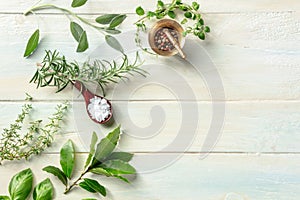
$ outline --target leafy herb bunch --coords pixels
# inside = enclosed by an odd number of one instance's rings
[[[59,92],[66,88],[69,84],[73,84],[78,81],[85,83],[91,82],[99,85],[104,95],[105,95],[104,87],[110,83],[116,83],[120,80],[128,79],[127,74],[132,75],[135,73],[145,76],[146,72],[139,67],[143,64],[139,60],[138,54],[136,54],[136,57],[133,63],[129,63],[128,55],[124,55],[121,64],[119,64],[115,61],[111,62],[104,60],[96,60],[92,63],[88,61],[83,63],[81,67],[77,62],[67,62],[65,56],[61,56],[57,51],[46,51],[46,55],[43,60],[42,63],[38,64],[38,68],[36,72],[30,82],[36,83],[37,87],[44,87],[48,86],[57,88],[57,92]]]
[[[49,123],[42,127],[42,120],[38,120],[30,122],[30,125],[26,134],[20,134],[19,132],[22,128],[25,118],[30,112],[32,108],[32,104],[24,104],[21,112],[18,116],[14,123],[10,124],[10,128],[5,128],[2,133],[0,139],[0,166],[4,160],[15,160],[28,159],[30,156],[41,153],[43,151],[53,142],[54,136],[61,128],[60,124],[63,118],[68,107],[68,102],[61,104],[57,105],[55,113],[49,119]]]
[[[194,25],[188,25],[183,33],[184,37],[189,34],[192,34],[196,36],[201,40],[205,40],[206,34],[210,32],[209,26],[206,26],[203,18],[199,11],[200,6],[198,2],[194,2],[190,5],[186,3],[182,2],[182,0],[174,0],[170,3],[165,3],[160,0],[157,1],[157,6],[156,10],[152,11],[146,11],[140,6],[136,8],[136,13],[143,18],[138,20],[135,24],[137,27],[138,31],[141,30],[146,31],[146,26],[145,22],[153,18],[160,19],[168,16],[172,19],[176,18],[178,14],[183,13],[183,18],[180,23],[183,25],[185,24],[189,24],[188,21],[192,21]]]
[[[56,176],[65,186],[65,195],[69,192],[75,187],[79,187],[89,192],[94,193],[98,193],[102,195],[102,196],[106,196],[106,190],[104,186],[100,184],[97,180],[89,178],[84,178],[85,174],[91,173],[99,175],[103,175],[109,177],[114,177],[126,182],[129,183],[129,180],[123,175],[135,174],[136,170],[128,163],[134,155],[126,152],[113,152],[120,138],[120,125],[111,132],[96,145],[98,138],[95,132],[93,133],[92,138],[90,145],[90,151],[84,166],[84,170],[77,179],[73,182],[71,182],[72,174],[75,163],[74,145],[71,140],[64,144],[60,152],[60,161],[61,169],[54,166],[46,166],[43,170]]]
[[[108,14],[97,17],[93,22],[75,13],[68,9],[64,8],[51,4],[44,4],[42,5],[38,5],[31,8],[23,14],[26,16],[37,11],[47,9],[55,9],[60,11],[67,15],[70,20],[70,30],[74,38],[78,42],[76,52],[83,52],[88,49],[89,46],[87,34],[80,24],[76,23],[74,20],[78,21],[97,30],[104,35],[107,43],[109,45],[113,48],[120,51],[120,48],[116,48],[116,46],[121,46],[117,39],[109,34],[118,34],[122,32],[116,28],[126,19],[126,15],[122,14]],[[38,28],[31,36],[28,41],[24,54],[24,58],[30,56],[36,49],[38,47],[40,35],[40,31]],[[73,0],[71,6],[74,8],[80,7],[86,4],[87,0]]]

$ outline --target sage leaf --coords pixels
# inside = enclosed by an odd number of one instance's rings
[[[105,187],[98,183],[100,182],[97,181],[92,179],[86,178],[85,177],[84,181],[88,186],[97,192],[103,195],[104,196],[106,196],[106,191]]]
[[[119,30],[107,28],[103,30],[106,31],[104,32],[111,34],[119,34],[122,32]]]
[[[100,166],[112,173],[116,175],[123,174],[132,174],[136,173],[136,171],[134,167],[133,167],[128,163],[121,160],[108,160],[101,164]]]
[[[52,174],[58,178],[66,187],[67,185],[67,181],[68,183],[66,175],[58,168],[53,166],[48,166],[42,169],[42,170]]]
[[[83,198],[85,199],[81,199],[84,200],[98,200],[94,198]]]
[[[79,7],[83,5],[88,1],[86,0],[73,0],[71,6],[75,8],[75,7]]]
[[[78,43],[80,39],[80,37],[82,34],[84,30],[83,29],[80,25],[75,22],[71,22],[70,25],[70,29],[73,36]]]
[[[40,32],[38,28],[31,36],[28,41],[27,44],[24,55],[24,57],[28,57],[29,56],[34,52],[38,45]]]
[[[110,35],[106,35],[105,38],[107,44],[116,50],[121,52],[123,53],[124,51],[121,45],[118,40],[114,37]]]
[[[111,132],[104,138],[98,143],[92,165],[95,164],[99,161],[101,162],[104,159],[112,153],[112,152],[115,148],[120,136],[120,126],[119,126],[116,128]]]
[[[85,181],[81,182],[80,181],[79,185],[81,188],[87,191],[92,193],[96,193],[96,191],[92,188],[89,186],[88,185]]]
[[[125,162],[129,162],[132,159],[133,155],[133,154],[126,152],[114,152],[105,160],[121,160]]]
[[[73,142],[70,140],[68,140],[63,146],[60,151],[60,164],[65,175],[70,179],[73,171],[74,165],[74,149]]]
[[[7,196],[0,196],[0,200],[9,200],[11,199]]]
[[[53,198],[53,186],[49,178],[46,179],[40,183],[34,188],[33,195],[33,199],[36,200],[52,200]]]
[[[140,6],[136,8],[136,14],[140,16],[144,15],[145,13],[144,9]]]
[[[126,18],[126,15],[119,15],[115,17],[114,17],[110,23],[109,26],[109,28],[114,28],[121,24]]]
[[[97,134],[94,132],[93,132],[91,141],[90,145],[90,149],[89,154],[84,167],[86,169],[90,163],[92,158],[93,158],[95,151],[95,146],[98,140]]]
[[[33,179],[33,175],[31,169],[28,168],[20,172],[13,176],[9,184],[9,192],[11,199],[12,200],[26,200],[31,191],[32,187]]]
[[[112,20],[114,18],[120,14],[106,14],[101,16],[100,16],[95,19],[95,20],[97,23],[105,25],[105,24],[109,24]]]
[[[84,52],[88,47],[89,46],[88,43],[86,31],[83,31],[83,32],[80,37],[79,40],[79,44],[78,42],[77,50],[75,51],[80,52]]]

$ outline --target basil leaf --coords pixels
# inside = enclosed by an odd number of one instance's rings
[[[84,32],[81,34],[77,48],[77,50],[75,51],[80,52],[84,52],[88,47],[88,42],[87,38],[86,31],[82,31]]]
[[[31,36],[28,41],[27,44],[24,55],[24,57],[27,57],[31,55],[37,47],[38,46],[39,38],[39,29],[37,29]]]
[[[40,183],[34,188],[33,195],[33,199],[36,200],[52,200],[53,198],[53,186],[49,178],[46,179]]]
[[[114,28],[121,24],[126,18],[126,15],[119,15],[115,17],[114,17],[110,23],[109,26],[109,28]]]
[[[144,15],[145,13],[144,9],[140,6],[136,8],[136,14],[140,16]]]
[[[31,169],[28,168],[20,172],[13,176],[9,184],[9,192],[11,199],[12,200],[26,200],[31,191],[32,187],[33,179],[33,175]]]
[[[60,151],[60,164],[63,171],[66,176],[70,179],[73,171],[74,165],[74,148],[73,144],[71,140],[68,140],[63,146]]]
[[[114,37],[110,35],[106,35],[105,38],[107,44],[116,50],[121,52],[123,53],[124,51],[121,45],[118,40]]]
[[[88,186],[97,192],[103,195],[104,196],[106,196],[106,191],[105,187],[98,183],[98,181],[92,179],[86,178],[85,177],[84,181]]]
[[[11,199],[7,196],[0,196],[0,200],[9,200]]]
[[[114,152],[105,160],[121,160],[125,162],[128,162],[132,159],[133,155],[133,154],[125,152]]]
[[[80,25],[75,22],[71,22],[70,25],[70,29],[73,36],[78,43],[80,38],[80,37],[82,34],[84,30],[83,29]]]
[[[112,20],[114,18],[120,14],[106,14],[101,16],[100,16],[95,19],[96,22],[100,24],[109,24]]]
[[[95,146],[98,140],[97,134],[94,132],[93,132],[91,141],[90,145],[90,149],[89,154],[84,167],[86,169],[90,163],[92,158],[93,158],[95,151]]]
[[[53,166],[48,166],[42,169],[42,170],[52,174],[58,178],[66,187],[67,185],[67,181],[68,183],[66,175],[58,168]]]
[[[134,167],[133,167],[129,164],[128,163],[121,160],[108,160],[101,164],[100,167],[102,167],[111,173],[115,175],[124,174],[132,174],[136,173],[136,171]]]
[[[111,132],[104,138],[98,143],[93,161],[92,165],[96,164],[99,160],[100,162],[104,159],[111,154],[114,149],[115,148],[120,136],[120,126],[119,126],[116,128]]]
[[[79,7],[83,5],[88,1],[86,0],[73,0],[71,6],[74,7]]]
[[[89,186],[88,185],[85,181],[81,182],[79,184],[80,187],[87,191],[92,193],[96,193],[96,191]]]

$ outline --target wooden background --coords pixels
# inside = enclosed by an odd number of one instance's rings
[[[169,199],[238,200],[242,199],[265,200],[295,200],[300,198],[300,112],[300,5],[299,0],[204,0],[200,2],[204,17],[213,31],[201,45],[206,49],[219,72],[223,82],[226,98],[226,117],[221,137],[212,153],[203,160],[199,159],[200,149],[210,123],[208,106],[211,101],[201,78],[188,71],[183,71],[182,75],[189,81],[196,95],[196,102],[201,113],[201,123],[197,131],[197,138],[189,149],[180,159],[170,166],[156,172],[138,175],[135,181],[130,185],[114,180],[103,178],[98,179],[110,190],[107,199],[125,200],[142,199],[152,200]],[[36,90],[34,85],[28,83],[35,70],[35,63],[41,60],[44,49],[57,49],[71,59],[82,61],[103,42],[103,37],[97,32],[86,27],[90,41],[90,49],[82,54],[75,53],[76,44],[69,31],[69,21],[66,16],[53,10],[40,12],[37,16],[25,17],[21,14],[36,2],[29,0],[0,1],[0,94],[0,128],[7,127],[15,118],[25,100],[25,91],[33,96],[35,110],[32,116],[45,118],[50,114],[57,103],[67,99],[71,101],[74,96],[71,88],[56,95],[53,89]],[[150,140],[142,141],[128,139],[121,142],[122,149],[136,153],[136,157],[158,150],[168,143],[177,131],[180,111],[175,99],[170,98],[170,93],[157,85],[149,85],[132,96],[129,111],[135,123],[139,126],[144,126],[150,123],[150,108],[154,105],[161,105],[172,117],[168,117],[162,134]],[[57,136],[53,146],[40,156],[31,157],[30,161],[6,162],[0,169],[0,194],[8,194],[7,187],[10,179],[16,172],[29,167],[34,171],[36,183],[50,176],[41,170],[44,166],[59,163],[59,149],[66,140],[71,138],[75,142],[78,153],[78,164],[85,158],[87,149],[79,136],[72,109],[64,126],[64,132]],[[129,16],[121,27],[124,31],[134,29],[132,23],[137,20],[134,11],[136,6],[142,5],[146,8],[153,8],[156,1],[128,0],[89,0],[85,6],[74,10],[89,19],[104,13],[125,13]],[[26,42],[38,25],[41,30],[42,41],[38,51],[29,59],[22,58]],[[55,199],[80,199],[86,197],[100,197],[80,190],[75,190],[65,197],[60,183],[56,178],[50,177],[55,187]],[[49,2],[62,6],[68,7],[71,1],[54,0]],[[97,127],[105,133],[108,127]],[[82,169],[77,164],[76,175]],[[88,126],[93,122],[86,121]]]

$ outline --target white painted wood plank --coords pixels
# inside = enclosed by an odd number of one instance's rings
[[[121,124],[124,131],[120,148],[125,151],[138,152],[173,151],[182,151],[185,143],[181,142],[175,149],[169,150],[163,149],[170,144],[174,144],[176,136],[183,134],[188,138],[194,135],[192,139],[186,143],[191,145],[185,150],[189,152],[201,151],[204,142],[208,134],[212,113],[211,104],[207,102],[161,102],[157,101],[147,102],[129,102],[128,106],[125,102],[115,101],[113,104],[115,123]],[[299,145],[300,135],[299,112],[300,106],[300,102],[228,102],[226,106],[226,113],[223,130],[213,152],[248,152],[259,153],[268,152],[272,153],[281,152],[300,152]],[[91,121],[86,114],[83,102],[73,103],[73,107],[67,117],[67,121],[63,122],[63,132],[57,136],[55,141],[52,146],[46,152],[58,152],[61,144],[70,138],[76,142],[79,151],[84,152],[88,151],[91,134],[95,130],[101,138],[113,128],[109,126],[100,126]],[[1,129],[7,127],[15,118],[21,107],[21,103],[6,103],[0,103],[0,125]],[[33,104],[35,109],[32,115],[31,119],[46,119],[53,111],[56,104],[55,102],[50,103],[40,102]],[[188,106],[193,109],[198,109],[198,116],[186,116],[183,120],[182,106]],[[165,119],[161,113],[160,116],[154,120],[151,116],[151,110],[154,106],[158,106],[162,108],[165,113]],[[194,127],[190,119],[198,120],[198,127]],[[184,133],[180,132],[180,127],[187,126]],[[150,129],[151,123],[154,128]],[[159,124],[164,121],[163,125]]]
[[[203,12],[254,12],[261,11],[259,12],[290,11],[299,11],[300,9],[299,2],[296,0],[289,0],[284,2],[280,0],[258,0],[252,1],[228,0],[224,1],[220,0],[203,0],[199,1],[200,5]],[[74,10],[79,12],[90,13],[134,13],[137,6],[141,5],[147,9],[151,9],[155,8],[156,4],[155,0],[146,1],[138,0],[125,0],[121,1],[115,0],[103,0],[99,1],[95,0],[89,0],[85,6]],[[10,13],[21,12],[25,11],[34,5],[38,1],[32,0],[16,0],[12,1],[2,1],[0,4],[0,12]],[[45,0],[44,3],[52,3],[61,6],[70,8],[71,1]],[[192,0],[185,0],[185,2],[192,2]]]
[[[129,200],[136,200],[145,199],[149,200],[168,199],[180,200],[185,199],[194,200],[198,199],[217,200],[225,200],[237,199],[241,200],[256,199],[272,200],[277,199],[283,199],[296,200],[299,198],[300,178],[300,156],[287,154],[283,155],[264,155],[212,154],[200,161],[198,154],[185,154],[182,158],[170,166],[155,172],[149,173],[140,173],[131,185],[119,181],[97,176],[92,176],[100,181],[109,190],[108,197],[100,199]],[[44,155],[34,158],[30,162],[8,163],[0,167],[1,182],[0,194],[8,194],[7,189],[9,181],[12,175],[23,169],[30,167],[33,171],[35,176],[35,183],[42,181],[45,177],[50,177],[55,189],[55,199],[80,199],[86,197],[93,197],[100,198],[100,196],[94,195],[79,189],[76,189],[67,195],[63,195],[63,188],[61,183],[54,177],[40,170],[49,164],[59,166],[59,155]],[[79,155],[77,158],[77,165],[74,178],[78,176],[82,168],[81,164],[87,155]],[[136,159],[143,154],[137,154],[133,161],[133,165],[137,166]],[[137,167],[138,172],[140,167]]]

